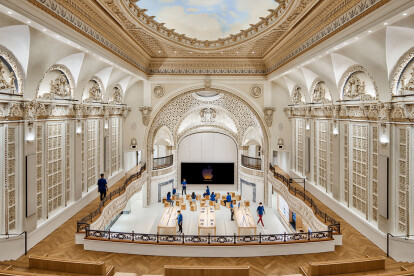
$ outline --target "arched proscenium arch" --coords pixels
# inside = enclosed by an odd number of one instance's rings
[[[218,92],[223,94],[223,96],[215,100],[207,102],[213,108],[216,106],[228,110],[237,120],[240,132],[238,136],[243,137],[245,132],[250,126],[254,126],[258,127],[262,130],[264,143],[263,146],[264,153],[263,158],[264,163],[263,170],[267,169],[269,149],[269,131],[264,122],[264,120],[249,102],[241,97],[232,92],[220,89],[212,88],[209,89],[201,88],[187,91],[176,95],[160,108],[152,118],[150,126],[147,131],[147,167],[148,171],[147,188],[147,204],[150,204],[152,167],[152,149],[151,149],[156,132],[160,127],[165,126],[169,128],[173,133],[174,139],[177,134],[172,131],[176,131],[176,126],[182,121],[182,117],[190,110],[207,103],[196,98],[191,94],[198,92],[208,90]],[[266,173],[264,175],[264,197],[265,205],[268,205],[268,185]]]

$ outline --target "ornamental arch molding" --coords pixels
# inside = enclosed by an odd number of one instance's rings
[[[372,85],[372,88],[375,95],[371,95],[369,93],[365,93],[365,95],[368,95],[372,97],[373,99],[378,100],[379,98],[379,93],[378,88],[374,79],[371,75],[363,66],[359,65],[353,65],[346,70],[342,76],[339,83],[339,99],[342,100],[344,99],[344,91],[347,84],[351,77],[354,75],[362,73],[363,74],[368,78],[364,80],[369,80]],[[363,100],[365,99],[360,99]]]
[[[390,85],[391,89],[391,96],[400,95],[400,91],[402,78],[408,69],[410,69],[414,70],[414,47],[413,47],[404,54],[399,60],[396,67],[395,67],[393,71]]]
[[[43,86],[48,86],[48,84],[43,84],[43,83],[49,74],[55,71],[59,72],[61,74],[66,78],[67,84],[69,88],[69,95],[62,98],[68,98],[73,99],[75,87],[75,82],[73,77],[70,71],[65,65],[59,64],[55,64],[50,67],[44,74],[42,78],[39,82],[38,86],[36,90],[36,97],[34,98],[43,98],[51,100],[55,98],[56,94],[51,91],[49,86],[49,90],[45,91],[40,91]]]
[[[237,140],[239,145],[249,127],[254,126],[259,130],[263,136],[263,163],[267,165],[269,156],[269,147],[270,133],[264,121],[263,114],[247,99],[243,96],[242,92],[234,90],[218,87],[214,87],[207,89],[201,85],[177,91],[164,100],[153,113],[145,135],[147,144],[146,154],[148,174],[147,185],[147,204],[150,205],[151,191],[152,160],[153,158],[151,149],[156,134],[159,129],[164,126],[170,130],[173,136],[176,145],[183,136],[187,136],[189,132],[197,132],[202,131],[202,128],[208,128],[208,125],[198,125],[193,128],[185,130],[180,136],[177,132],[178,127],[186,116],[192,112],[206,106],[227,111],[231,118],[236,122],[237,128]],[[215,97],[211,100],[208,99],[202,100],[198,97],[194,97],[194,93],[208,91],[220,93],[222,97]],[[268,205],[268,184],[266,174],[264,178],[265,204]],[[228,131],[228,129],[223,129],[223,131]],[[262,167],[266,170],[266,165]]]
[[[0,56],[2,63],[6,65],[8,70],[12,74],[13,72],[14,76],[14,85],[15,83],[16,94],[23,94],[24,76],[22,72],[24,72],[23,71],[15,56],[8,50],[4,47],[0,45]]]

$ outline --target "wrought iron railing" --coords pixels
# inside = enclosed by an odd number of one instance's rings
[[[144,164],[141,168],[139,172],[133,174],[127,178],[122,186],[115,190],[110,192],[100,203],[97,209],[96,209],[83,218],[81,220],[77,221],[77,232],[83,232],[87,229],[89,229],[90,223],[92,223],[94,219],[100,215],[104,206],[105,206],[107,202],[113,200],[111,199],[122,194],[126,189],[129,185],[133,181],[141,177],[142,173],[146,170],[146,164]]]
[[[177,235],[144,234],[131,232],[130,233],[120,232],[114,232],[107,230],[96,230],[86,229],[86,238],[91,239],[95,239],[107,241],[123,241],[140,243],[159,244],[182,244],[217,245],[237,245],[260,244],[275,244],[299,241],[320,241],[332,238],[332,228],[325,231],[300,233],[296,233],[247,235],[236,236],[236,234],[232,235],[183,235],[185,234]]]
[[[261,162],[262,162],[260,158],[255,158],[243,155],[241,155],[241,162],[242,166],[252,169],[259,170],[261,170]]]
[[[165,157],[155,158],[153,160],[153,170],[156,170],[165,168],[169,167],[173,165],[173,155],[170,155]]]
[[[292,183],[293,179],[289,177],[287,177],[275,171],[275,169],[270,163],[269,166],[269,170],[273,173],[274,177],[286,185],[289,191],[301,197],[304,201],[309,203],[311,208],[313,208],[314,213],[321,218],[326,223],[324,224],[328,224],[329,229],[332,229],[333,232],[340,233],[340,222],[335,220],[335,219],[328,215],[327,213],[320,210],[313,200],[306,192],[306,190],[297,189],[296,187],[293,187]]]

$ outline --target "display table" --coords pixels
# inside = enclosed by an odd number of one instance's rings
[[[241,230],[254,230],[254,235],[256,235],[257,229],[256,224],[252,216],[250,211],[247,207],[241,206],[240,208],[236,207],[234,207],[234,212],[238,229],[238,233],[239,237],[240,235]]]
[[[198,233],[198,235],[200,235],[201,230],[205,229],[214,231],[214,235],[216,235],[216,224],[215,209],[212,205],[207,207],[201,207],[199,213]]]
[[[172,207],[165,208],[165,209],[162,215],[159,223],[157,227],[157,232],[162,235],[161,230],[164,230],[164,233],[168,233],[169,234],[174,235],[176,230],[177,224],[177,220],[176,220],[178,215],[177,211],[181,209],[177,206],[173,206],[175,207],[170,206]]]

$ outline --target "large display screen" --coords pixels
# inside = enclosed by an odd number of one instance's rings
[[[181,163],[181,179],[185,178],[188,184],[234,184],[234,163]]]

